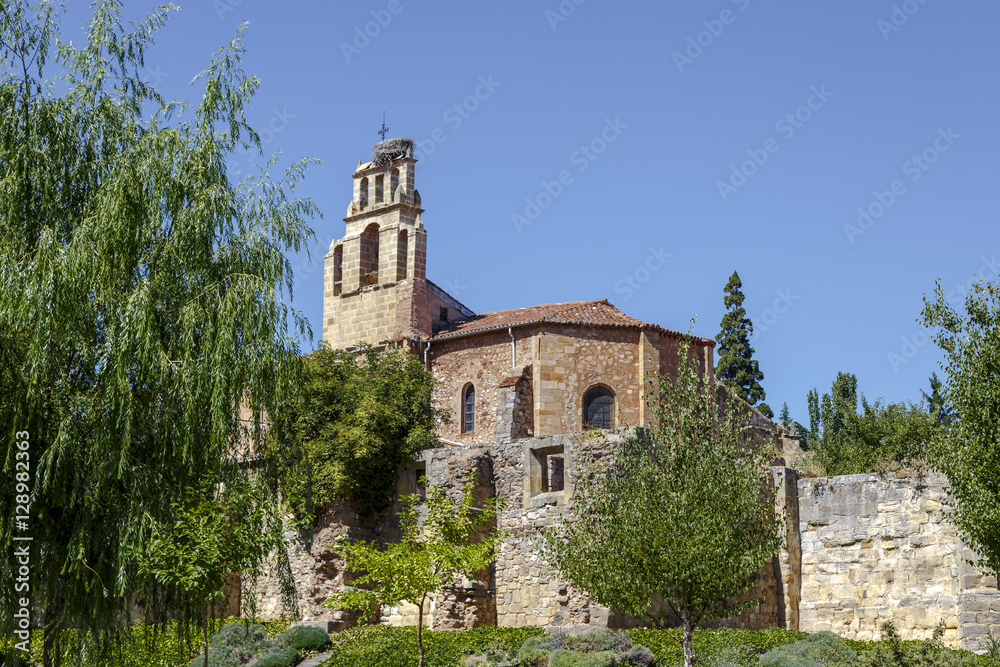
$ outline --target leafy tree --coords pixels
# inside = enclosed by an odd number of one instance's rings
[[[612,464],[587,459],[574,496],[573,514],[555,528],[540,530],[543,554],[565,579],[590,594],[596,601],[663,627],[674,617],[680,619],[684,635],[673,637],[683,645],[686,667],[693,665],[692,628],[700,621],[737,615],[758,601],[738,599],[753,587],[763,566],[769,563],[783,544],[784,522],[774,509],[769,466],[775,452],[767,443],[756,441],[746,406],[710,378],[701,377],[682,343],[677,379],[661,376],[648,403],[654,417],[651,429],[612,443]],[[652,602],[662,596],[663,606]]]
[[[277,466],[283,497],[304,523],[312,523],[319,508],[341,497],[353,498],[362,517],[382,508],[388,503],[395,488],[398,468],[420,451],[439,445],[433,430],[437,420],[445,420],[447,416],[431,406],[433,377],[415,356],[400,349],[378,351],[370,347],[361,355],[343,351],[334,351],[325,345],[303,360],[303,380],[300,388],[281,409],[274,413],[272,427],[265,444],[267,455]]]
[[[300,250],[313,235],[305,221],[317,212],[311,201],[289,198],[305,167],[297,162],[277,181],[266,170],[257,178],[235,183],[226,172],[226,157],[236,150],[261,144],[243,115],[259,82],[238,67],[244,51],[239,35],[219,52],[198,80],[202,99],[195,105],[164,100],[141,76],[144,52],[172,8],[164,5],[129,30],[122,25],[120,0],[98,0],[83,45],[60,42],[58,3],[11,0],[0,6],[0,351],[0,443],[0,463],[5,480],[15,475],[15,432],[29,432],[31,568],[31,595],[44,610],[45,664],[51,665],[62,629],[72,627],[91,632],[90,656],[109,648],[136,599],[147,601],[146,620],[158,620],[190,608],[194,599],[175,587],[141,581],[135,560],[157,526],[169,524],[186,488],[200,488],[206,476],[231,478],[242,473],[226,465],[242,443],[237,407],[241,401],[271,410],[292,386],[300,336],[308,335],[308,324],[288,308],[293,276],[284,250]],[[12,616],[15,525],[6,520],[0,526],[0,632],[8,629]],[[0,484],[0,515],[15,515],[15,489]]]
[[[150,538],[144,545],[137,559],[140,574],[152,577],[164,586],[183,590],[192,602],[201,606],[204,646],[204,666],[209,664],[209,622],[212,615],[212,602],[223,596],[225,583],[244,572],[258,572],[270,552],[282,546],[281,520],[267,499],[269,495],[260,484],[241,479],[223,487],[209,478],[199,489],[189,490],[186,502],[173,502],[172,522],[164,523],[153,522]]]
[[[405,600],[418,606],[418,642],[420,667],[425,663],[422,630],[424,605],[429,595],[436,594],[460,576],[473,577],[475,573],[488,567],[495,557],[495,549],[507,535],[494,527],[490,528],[502,507],[502,502],[494,498],[478,504],[474,496],[476,479],[475,474],[464,486],[461,499],[457,502],[450,499],[440,486],[428,486],[426,500],[415,494],[404,497],[404,507],[399,514],[402,536],[400,543],[389,544],[381,551],[376,544],[362,541],[351,543],[343,537],[330,548],[344,557],[348,571],[360,573],[353,586],[324,602],[328,608],[373,611],[379,606],[396,606]],[[426,519],[420,522],[422,501],[425,505]]]
[[[926,460],[938,442],[940,434],[933,417],[920,405],[905,402],[886,404],[881,399],[870,404],[865,400],[862,412],[848,416],[840,431],[825,437],[816,448],[817,457],[829,475],[851,474],[876,471],[909,465]]]
[[[719,344],[717,355],[716,376],[730,387],[752,407],[765,399],[765,393],[759,382],[765,377],[758,367],[758,362],[752,358],[754,351],[749,342],[753,331],[753,325],[743,306],[744,296],[741,290],[742,283],[735,270],[725,287],[724,304],[727,310],[721,321],[721,330],[716,339]],[[763,413],[773,418],[773,411],[765,404],[761,404],[760,408]]]
[[[810,424],[809,429],[810,437],[818,440],[821,434],[821,418],[819,406],[819,395],[817,389],[815,388],[808,392],[807,400]]]
[[[947,426],[951,425],[954,419],[954,411],[946,402],[942,393],[942,384],[935,371],[929,379],[929,382],[931,391],[930,395],[921,390],[923,398],[927,403],[927,409],[930,414],[935,416],[936,420],[939,425]]]
[[[945,403],[954,408],[954,417],[949,429],[950,438],[933,463],[948,476],[950,495],[955,508],[951,518],[963,539],[979,556],[978,566],[1000,573],[1000,384],[996,381],[1000,365],[1000,286],[996,282],[976,283],[966,296],[963,314],[947,303],[939,280],[932,299],[926,297],[922,316],[924,325],[937,328],[934,340],[945,352],[943,364],[946,382],[941,393]]]
[[[829,393],[821,396],[815,388],[808,395],[811,422],[810,445],[827,474],[834,475],[870,472],[925,460],[940,438],[934,426],[934,417],[920,406],[905,402],[888,404],[880,399],[871,404],[861,395],[862,411],[858,411],[858,396],[856,375],[839,371]]]

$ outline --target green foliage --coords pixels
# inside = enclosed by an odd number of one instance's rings
[[[266,629],[260,624],[232,623],[224,626],[211,637],[207,647],[208,667],[239,667],[251,658],[269,650],[274,647],[274,642],[267,636]],[[205,655],[203,651],[189,663],[189,667],[198,667],[205,664]]]
[[[779,646],[799,641],[809,635],[803,632],[781,628],[770,628],[763,630],[729,629],[702,629],[696,628],[693,632],[694,649],[700,664],[726,666],[755,667],[761,655]],[[684,664],[682,648],[672,636],[663,630],[649,629],[631,629],[625,631],[636,644],[648,647],[655,655],[657,667],[671,667]]]
[[[765,393],[760,383],[764,378],[757,361],[752,358],[754,350],[750,345],[750,338],[753,333],[753,325],[742,305],[745,298],[741,290],[742,283],[735,270],[725,287],[724,304],[727,310],[721,321],[721,332],[715,337],[718,343],[717,352],[716,376],[734,390],[738,396],[751,405],[755,405],[765,399]],[[761,411],[773,418],[773,411],[764,403]]]
[[[549,655],[548,667],[614,667],[617,663],[614,653],[608,652],[586,653],[581,653],[569,650],[556,650]]]
[[[289,647],[274,647],[262,655],[255,664],[255,667],[292,667],[299,659],[300,655],[296,649]]]
[[[943,623],[937,626],[930,640],[903,642],[893,624],[887,621],[880,626],[883,636],[882,641],[866,643],[865,650],[859,650],[859,659],[855,662],[856,667],[976,667],[979,661],[971,652],[950,650],[944,647],[940,640],[944,630]]]
[[[324,663],[324,667],[412,667],[418,660],[417,627],[394,628],[385,626],[366,626],[339,633],[334,636],[335,648],[331,659]],[[466,631],[423,632],[423,641],[426,647],[427,667],[457,667],[463,658],[476,654],[498,661],[513,657],[518,649],[529,637],[544,635],[544,629],[537,627],[513,628],[500,628],[493,626],[485,626]]]
[[[284,251],[300,252],[314,236],[305,221],[318,212],[312,201],[289,198],[305,172],[301,161],[275,180],[266,169],[258,178],[234,182],[225,168],[230,154],[261,143],[243,116],[259,83],[239,69],[244,50],[239,34],[218,52],[198,81],[199,103],[167,102],[144,80],[144,53],[174,7],[165,5],[127,29],[123,24],[121,0],[97,0],[83,40],[59,41],[60,3],[7,0],[0,7],[0,280],[0,466],[5,480],[15,475],[15,431],[30,432],[32,563],[31,592],[44,610],[51,654],[64,628],[89,630],[90,653],[112,650],[135,599],[146,601],[146,619],[164,619],[199,607],[180,590],[164,584],[138,581],[135,556],[157,525],[170,523],[186,488],[198,487],[205,476],[233,477],[228,461],[254,434],[237,419],[240,401],[271,411],[292,387],[299,340],[309,334],[308,324],[288,306],[293,275]],[[3,521],[0,534],[0,636],[9,634],[13,608],[13,522]],[[0,515],[15,515],[15,487],[0,484]]]
[[[296,626],[276,638],[279,645],[293,648],[303,652],[316,652],[321,651],[330,645],[330,637],[328,633],[321,628],[313,626]]]
[[[172,622],[158,625],[135,625],[124,629],[113,646],[110,655],[102,657],[92,651],[93,643],[87,635],[74,630],[67,630],[63,636],[61,657],[63,667],[183,667],[193,662],[196,667],[203,665],[203,653],[199,652],[197,658],[192,662],[192,655],[197,649],[201,631],[197,624]],[[42,662],[43,633],[39,630],[32,633],[31,659],[36,662]],[[288,621],[270,621],[261,623],[269,636],[287,629]],[[214,619],[210,622],[213,628],[228,627],[232,624],[244,625],[245,621],[238,619],[228,619],[221,621]],[[5,651],[11,648],[10,637],[0,637],[0,656],[6,657]],[[4,664],[0,658],[0,665]]]
[[[324,505],[344,496],[353,499],[362,517],[382,508],[388,503],[395,488],[398,468],[420,451],[439,444],[433,432],[436,421],[447,416],[431,406],[432,376],[415,356],[400,349],[375,350],[368,348],[362,356],[349,352],[331,350],[326,344],[303,360],[302,384],[286,405],[273,414],[272,427],[265,444],[267,454],[277,467],[283,498],[303,522],[311,523]]]
[[[857,659],[857,654],[849,648],[841,638],[829,631],[825,631],[811,635],[800,641],[775,648],[761,656],[759,662],[760,667],[822,667],[826,665],[841,665],[848,667]]]
[[[421,481],[427,488],[426,499],[414,494],[402,498],[404,506],[399,514],[402,537],[400,542],[388,544],[383,551],[375,544],[362,541],[352,543],[342,537],[338,543],[330,547],[345,559],[345,568],[360,575],[353,581],[354,587],[335,595],[323,603],[325,607],[371,611],[380,606],[396,606],[405,600],[418,606],[417,638],[420,649],[419,664],[423,666],[422,623],[424,602],[429,594],[437,593],[447,584],[461,576],[473,577],[492,563],[495,549],[507,534],[494,527],[496,518],[503,505],[503,500],[492,498],[479,502],[475,496],[476,476],[474,472],[463,488],[461,499],[457,502],[450,499],[441,487],[429,484],[425,477]]]
[[[1000,362],[1000,282],[976,283],[966,296],[963,313],[959,313],[946,300],[939,280],[932,300],[925,298],[923,323],[938,330],[933,339],[946,352],[943,366],[947,379],[942,394],[945,403],[954,408],[954,419],[949,430],[950,440],[933,462],[947,476],[954,509],[951,518],[963,540],[979,555],[978,565],[995,572],[1000,571],[1000,384],[996,381]]]
[[[253,577],[272,550],[279,548],[283,543],[281,521],[258,482],[238,478],[223,486],[210,478],[200,489],[189,489],[186,501],[173,504],[173,523],[157,524],[154,520],[151,536],[137,556],[140,574],[154,578],[159,584],[184,591],[192,602],[202,605],[204,630],[207,651],[210,601],[223,595],[223,588],[230,577],[243,573]],[[223,638],[239,629],[235,626],[228,626],[218,632]],[[253,625],[262,636],[264,629]]]
[[[929,457],[941,441],[942,433],[934,416],[920,405],[904,402],[887,404],[880,399],[871,404],[861,395],[862,411],[857,410],[858,397],[857,380],[853,374],[839,372],[829,394],[820,395],[815,388],[808,395],[811,425],[809,448],[816,452],[816,458],[827,475],[839,475],[882,471],[923,462]]]
[[[672,615],[683,620],[686,642],[690,648],[690,628],[699,621],[736,615],[756,604],[756,600],[735,600],[751,589],[762,566],[770,562],[784,541],[784,525],[765,489],[769,488],[772,453],[767,444],[755,441],[748,410],[710,377],[700,376],[686,342],[680,346],[677,379],[661,376],[648,401],[654,424],[650,431],[611,442],[611,465],[584,459],[574,501],[574,512],[551,529],[539,529],[542,553],[565,579],[611,608],[664,625]],[[653,607],[654,597],[662,597],[664,605]]]
[[[788,428],[791,424],[790,412],[788,407],[787,402],[783,402],[779,417],[780,423]]]
[[[598,628],[594,628],[580,635],[565,637],[565,644],[568,649],[576,651],[589,652],[612,651],[623,650],[631,646],[631,640],[623,633]]]

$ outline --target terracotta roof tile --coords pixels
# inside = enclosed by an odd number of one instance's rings
[[[516,309],[483,313],[467,319],[451,322],[449,327],[438,332],[432,339],[437,340],[446,339],[478,333],[528,325],[549,323],[617,327],[637,329],[649,329],[679,337],[684,335],[654,324],[646,323],[626,315],[606,300],[596,300],[540,305]],[[703,341],[715,345],[711,339],[699,339]]]

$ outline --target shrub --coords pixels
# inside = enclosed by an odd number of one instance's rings
[[[566,647],[572,650],[587,653],[603,651],[624,651],[632,647],[632,642],[626,634],[610,630],[594,628],[581,635],[566,637]]]
[[[289,647],[274,647],[267,652],[255,663],[255,667],[290,667],[296,663],[300,657],[299,653],[296,649]]]
[[[301,652],[320,651],[331,645],[330,638],[328,633],[320,627],[299,625],[278,636],[276,640],[279,645],[293,648]]]
[[[935,629],[931,639],[912,642],[903,642],[892,622],[886,622],[879,626],[884,636],[882,641],[868,644],[869,649],[862,652],[857,662],[857,667],[974,667],[978,664],[976,656],[968,651],[955,651],[945,648],[940,640],[945,630],[943,624],[939,624]]]
[[[225,625],[210,637],[208,654],[209,662],[209,667],[240,667],[250,659],[274,647],[274,642],[268,638],[264,626],[257,624],[248,624],[241,622],[236,622]],[[187,667],[204,667],[204,652],[199,652],[195,658],[189,663]]]
[[[655,657],[651,650],[641,645],[633,645],[630,649],[616,656],[619,665],[631,667],[651,667],[655,661]]]
[[[760,667],[813,667],[838,664],[850,664],[857,660],[857,654],[849,648],[841,638],[829,631],[824,631],[809,636],[800,641],[775,648],[760,657],[759,663]]]
[[[732,629],[704,629],[696,628],[694,632],[694,646],[700,665],[724,664],[728,667],[756,667],[759,656],[778,646],[798,641],[808,636],[805,632],[780,628],[770,628],[762,630]],[[655,657],[658,667],[664,667],[683,664],[683,653],[680,644],[665,631],[650,629],[630,629],[625,632],[633,642],[649,648]],[[674,635],[679,635],[680,629],[672,630]]]
[[[233,647],[215,646],[210,646],[208,652],[208,661],[209,667],[241,667],[243,663],[237,650]],[[204,652],[200,652],[188,663],[188,667],[204,667]]]
[[[413,667],[417,661],[416,627],[395,628],[384,626],[366,626],[338,633],[333,637],[336,650],[323,667]],[[500,628],[493,626],[482,626],[468,631],[456,632],[451,631],[437,632],[425,631],[423,635],[427,656],[427,667],[456,667],[465,656],[487,652],[493,662],[507,661],[514,656],[528,637],[543,635],[544,629],[536,627],[512,628]],[[511,665],[519,667],[515,658]]]
[[[543,636],[534,636],[528,638],[521,646],[518,651],[517,656],[525,667],[547,667],[549,658],[551,654],[557,648],[552,644],[553,637]]]
[[[616,661],[613,652],[607,651],[592,653],[584,653],[571,651],[562,649],[559,649],[551,653],[547,667],[614,667]]]

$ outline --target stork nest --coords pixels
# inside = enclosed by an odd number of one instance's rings
[[[414,139],[406,138],[394,138],[377,143],[374,147],[371,162],[376,166],[382,166],[389,163],[394,159],[405,156],[412,156],[412,150],[415,145]]]

